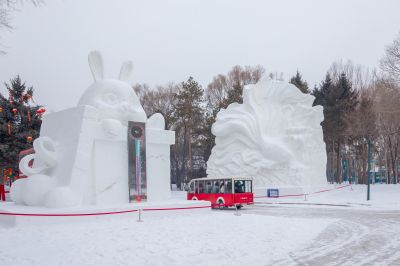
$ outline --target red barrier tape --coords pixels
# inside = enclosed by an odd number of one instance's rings
[[[341,186],[332,189],[328,189],[322,190],[319,191],[306,194],[305,193],[301,194],[293,194],[283,195],[275,197],[261,196],[256,196],[253,198],[276,198],[293,197],[298,197],[308,195],[316,194],[320,193],[327,192],[338,189],[344,188],[352,185],[353,184],[349,184]]]
[[[146,208],[141,210],[146,211],[158,211],[175,210],[179,210],[196,209],[205,208],[209,208],[212,206],[198,206],[196,207],[184,207],[168,208]]]
[[[77,216],[87,216],[106,215],[118,214],[125,213],[136,212],[139,210],[124,210],[126,211],[110,212],[90,213],[74,213],[54,214],[46,214],[36,213],[38,214],[32,213],[18,213],[4,212],[0,212],[0,215],[19,216],[33,216],[52,217],[58,217]]]
[[[59,214],[33,213],[20,213],[4,212],[0,212],[0,215],[15,216],[24,216],[55,217],[61,217],[82,216],[91,216],[110,215],[128,213],[136,212],[140,210],[138,209],[132,209],[134,210],[129,210],[110,212],[88,213],[63,213]],[[189,207],[167,208],[145,208],[141,210],[144,211],[156,211],[175,210],[183,210],[194,209],[205,208],[209,208],[212,206],[197,206],[195,207]]]

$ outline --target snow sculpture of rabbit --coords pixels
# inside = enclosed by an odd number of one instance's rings
[[[82,94],[77,107],[46,115],[43,119],[40,137],[34,141],[34,149],[36,153],[25,157],[20,163],[20,170],[29,177],[14,182],[11,188],[11,199],[17,203],[34,206],[62,207],[86,204],[97,204],[101,198],[105,203],[124,203],[128,200],[127,185],[126,135],[128,121],[146,122],[147,117],[133,89],[127,82],[132,70],[132,62],[128,61],[123,64],[120,71],[119,80],[104,79],[103,62],[100,52],[94,51],[89,54],[89,63],[95,82]],[[112,174],[104,174],[102,170],[112,168]],[[29,167],[28,162],[34,159],[34,167]],[[106,169],[107,159],[111,165]],[[108,194],[104,200],[104,193]]]

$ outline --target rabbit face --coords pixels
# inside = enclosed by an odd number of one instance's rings
[[[123,63],[118,80],[104,79],[103,62],[101,54],[97,51],[92,51],[89,55],[89,65],[95,81],[84,93],[80,99],[78,105],[86,105],[94,107],[98,110],[100,119],[115,119],[121,121],[129,121],[146,122],[147,117],[141,104],[133,89],[126,83],[131,73],[133,67],[130,61]]]
[[[122,121],[129,121],[146,122],[146,115],[133,89],[126,83],[116,80],[100,80],[102,81],[97,81],[88,88],[82,96],[78,104],[79,105],[86,105],[94,107],[98,110],[100,119],[114,119]]]

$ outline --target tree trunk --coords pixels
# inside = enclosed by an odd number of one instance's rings
[[[341,168],[340,151],[340,140],[338,140],[337,145],[337,152],[336,156],[337,156],[336,164],[337,162],[336,167],[336,181],[337,183],[341,183],[341,173],[340,168]]]
[[[191,143],[192,145],[191,138],[191,129],[189,126],[188,131],[188,138],[189,152],[188,150],[189,156],[189,171],[190,171],[189,175],[189,179],[192,179],[193,177],[193,172],[192,155],[192,150]]]
[[[390,184],[390,173],[389,168],[390,170],[389,165],[389,157],[387,152],[387,148],[385,146],[385,162],[386,172],[385,170],[386,174],[386,183],[389,184]]]

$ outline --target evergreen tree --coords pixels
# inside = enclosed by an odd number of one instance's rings
[[[238,83],[233,84],[232,88],[227,92],[227,98],[222,102],[222,106],[219,108],[225,108],[230,104],[235,102],[241,104],[243,103],[243,100],[242,95],[245,84],[241,84],[237,82]]]
[[[15,173],[18,169],[19,157],[19,152],[26,149],[32,148],[32,143],[34,139],[38,137],[41,124],[41,117],[37,112],[40,108],[40,106],[31,106],[30,104],[34,91],[32,87],[28,87],[22,82],[19,76],[11,80],[9,84],[5,83],[8,95],[0,94],[0,170],[11,167]]]
[[[202,106],[204,93],[202,87],[191,76],[186,82],[182,82],[181,87],[177,93],[175,93],[176,101],[175,110],[173,114],[173,119],[175,120],[176,144],[172,150],[174,162],[173,168],[175,169],[176,182],[179,188],[182,182],[188,181],[192,177],[193,159],[194,151],[192,147],[199,142],[199,137],[201,133],[203,124],[204,111]]]
[[[296,86],[301,92],[306,94],[310,93],[307,82],[305,81],[303,81],[302,77],[299,71],[297,69],[296,74],[296,75],[291,78],[289,83],[290,83]]]
[[[313,105],[322,105],[323,107],[324,121],[321,123],[324,136],[324,140],[327,146],[327,151],[336,152],[336,181],[341,183],[340,170],[340,154],[341,146],[348,134],[349,122],[349,117],[351,113],[356,107],[358,104],[358,92],[353,89],[351,83],[348,79],[345,73],[341,74],[337,82],[333,82],[328,72],[319,89],[314,88],[313,95],[316,97]],[[327,169],[333,168],[332,164],[328,159],[328,164],[330,164]]]

